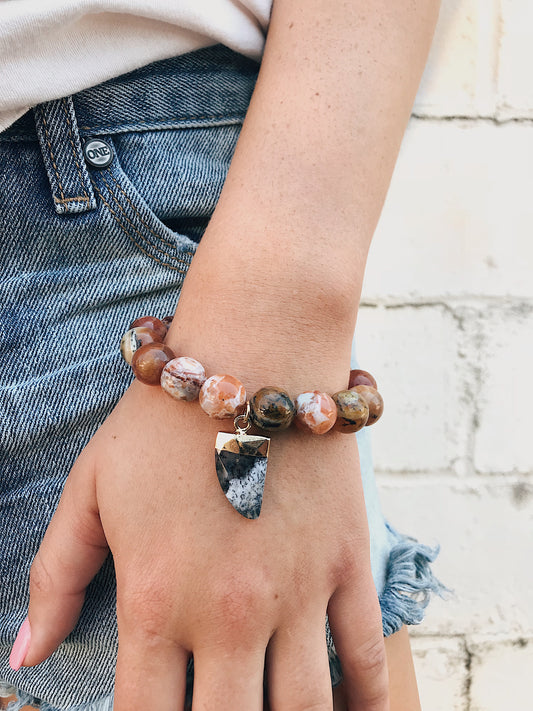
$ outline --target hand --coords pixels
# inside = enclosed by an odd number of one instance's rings
[[[135,381],[78,459],[67,480],[61,500],[31,569],[29,617],[32,636],[24,664],[29,667],[46,659],[74,627],[83,603],[85,588],[111,549],[116,567],[119,644],[114,711],[129,709],[132,702],[161,711],[183,708],[186,665],[191,652],[195,658],[194,709],[262,709],[265,649],[270,709],[332,709],[332,697],[324,630],[326,608],[344,673],[349,710],[388,710],[388,684],[380,610],[370,568],[369,539],[355,436],[330,432],[320,438],[291,429],[272,436],[262,513],[258,520],[248,521],[235,512],[219,488],[214,461],[214,441],[218,430],[232,431],[232,420],[212,421],[196,403],[175,402],[159,388],[150,388]]]

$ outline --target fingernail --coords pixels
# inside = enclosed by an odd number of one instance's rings
[[[26,617],[18,632],[17,636],[10,655],[9,664],[13,671],[18,671],[23,663],[29,648],[31,639],[31,631],[29,619]]]

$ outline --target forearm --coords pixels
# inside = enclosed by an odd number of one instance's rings
[[[229,367],[237,367],[266,352],[282,369],[298,358],[302,366],[325,359],[323,376],[334,358],[346,370],[369,246],[378,220],[431,41],[438,10],[438,0],[415,2],[408,0],[338,3],[327,0],[275,0],[259,77],[220,199],[186,278],[178,310],[181,323],[203,328],[206,340],[238,344],[242,357],[232,351]],[[178,341],[188,341],[183,330]]]

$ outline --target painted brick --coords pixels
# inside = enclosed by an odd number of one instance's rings
[[[498,13],[497,0],[442,0],[439,18],[428,61],[415,102],[414,113],[433,116],[493,116],[496,103],[495,80],[495,68],[497,64]]]
[[[510,708],[514,711],[530,711],[533,705],[531,686],[531,675],[533,668],[533,639],[519,638],[506,643],[498,642],[471,646],[473,654],[472,661],[472,669],[471,702],[470,711],[499,711]]]
[[[466,651],[462,638],[422,637],[411,636],[411,644],[419,690],[422,709],[434,711],[466,711],[465,692],[467,684]]]
[[[400,531],[430,546],[440,543],[441,550],[433,565],[434,574],[455,593],[447,599],[433,597],[426,611],[426,617],[421,625],[412,628],[415,633],[429,635],[487,634],[519,637],[533,635],[533,608],[531,601],[533,586],[533,570],[530,561],[533,544],[533,480],[522,477],[473,477],[468,480],[450,477],[378,475],[377,479],[383,511],[387,519]]]
[[[385,401],[384,417],[371,429],[374,449],[375,468],[382,470],[394,471],[403,470],[419,471],[444,470],[460,464],[460,453],[466,451],[468,435],[468,423],[473,411],[471,397],[465,396],[467,392],[458,362],[460,351],[460,329],[457,321],[449,310],[440,306],[387,308],[360,307],[354,341],[359,366],[374,373]]]
[[[383,212],[369,256],[355,341],[360,364],[376,374],[386,401],[384,418],[372,431],[374,457],[384,514],[398,529],[430,545],[441,544],[441,552],[433,566],[436,575],[455,591],[450,599],[432,598],[423,623],[410,629],[423,709],[438,711],[495,711],[510,707],[519,711],[532,709],[529,679],[533,665],[533,572],[529,564],[533,542],[533,448],[528,447],[533,380],[530,355],[533,351],[533,242],[531,238],[533,179],[533,124],[519,120],[500,125],[499,120],[533,118],[533,84],[528,77],[533,61],[533,6],[530,0],[443,0],[436,34]],[[472,120],[437,120],[463,116]],[[404,474],[411,469],[426,474]]]
[[[434,299],[442,296],[477,295],[533,297],[531,226],[533,222],[533,172],[530,165],[533,152],[533,124],[494,125],[482,122],[437,122],[412,119],[406,134],[388,195],[370,251],[363,290],[363,299]]]
[[[501,118],[526,117],[533,117],[533,84],[530,78],[530,69],[533,64],[533,44],[532,39],[533,17],[533,6],[530,0],[502,0],[501,21],[501,40],[499,57],[498,98],[498,113]]]
[[[533,371],[531,360],[533,349],[533,302],[511,304],[500,308],[493,306],[485,311],[479,323],[482,333],[479,362],[477,366],[481,388],[477,398],[478,414],[478,426],[475,436],[475,468],[482,472],[533,472],[533,448],[531,442],[531,428],[532,420],[530,408],[533,397]]]

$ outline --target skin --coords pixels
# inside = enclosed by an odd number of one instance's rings
[[[407,627],[403,626],[399,631],[385,639],[385,645],[389,678],[390,706],[390,711],[421,711],[421,707]],[[333,691],[334,705],[334,711],[347,711],[346,698],[344,684],[342,683]]]
[[[193,709],[263,709],[262,684],[265,665],[271,711],[333,708],[324,631],[327,610],[344,673],[344,683],[335,700],[351,711],[416,710],[416,689],[405,632],[384,643],[379,604],[370,569],[369,538],[355,436],[332,432],[317,438],[293,429],[273,434],[262,514],[257,521],[246,521],[233,510],[220,491],[214,468],[213,447],[217,431],[231,431],[231,422],[210,421],[197,404],[173,401],[162,390],[134,382],[77,460],[31,570],[29,615],[33,637],[24,664],[35,665],[49,656],[74,627],[89,583],[111,550],[116,568],[119,642],[114,711],[126,711],[132,704],[172,711],[183,705],[186,660],[193,652],[196,672]],[[438,12],[438,0],[381,0],[332,3],[328,0],[275,0],[259,78],[220,200],[187,274],[167,343],[178,354],[198,358],[209,374],[224,372],[240,377],[250,395],[265,384],[283,386],[293,396],[312,387],[332,394],[347,387],[351,346],[367,255],[427,55]]]

